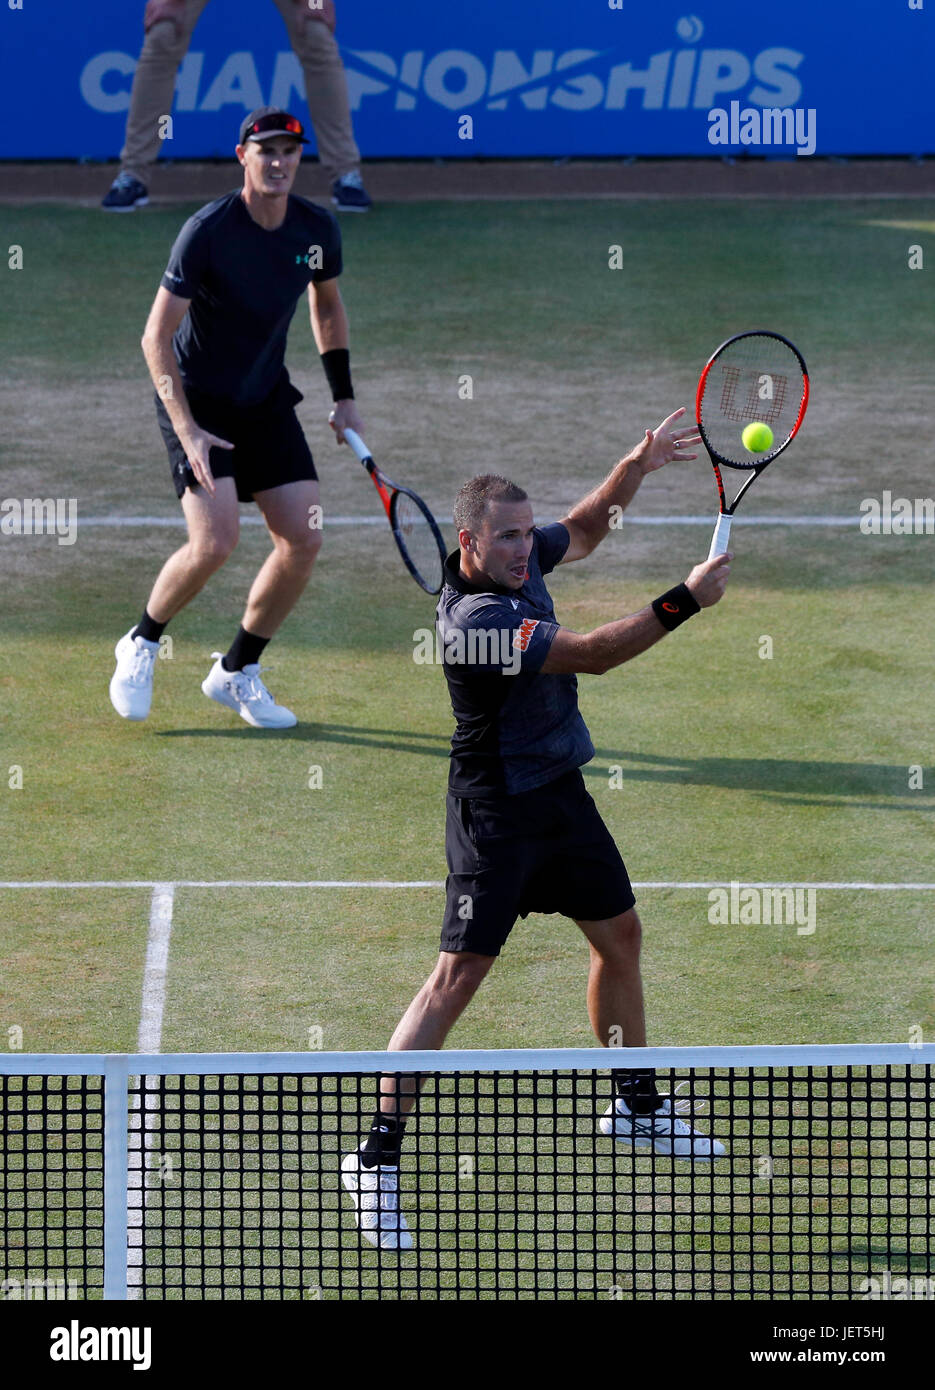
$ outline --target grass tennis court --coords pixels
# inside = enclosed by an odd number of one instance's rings
[[[853,515],[852,527],[735,527],[735,572],[724,604],[635,663],[603,678],[581,678],[581,705],[599,753],[586,777],[637,881],[927,882],[932,879],[931,733],[926,716],[934,672],[930,536],[863,536],[855,523],[863,496],[927,494],[931,476],[915,423],[934,326],[927,279],[906,269],[905,243],[933,212],[928,202],[428,204],[390,207],[343,228],[355,376],[372,446],[425,495],[448,527],[450,497],[466,474],[495,465],[528,487],[544,521],[581,496],[650,422],[691,399],[700,364],[723,335],[749,325],[777,326],[802,345],[813,377],[813,399],[801,438],[755,487],[748,514]],[[413,632],[432,623],[433,604],[405,579],[383,526],[327,525],[328,517],[374,517],[373,499],[358,464],[326,436],[324,384],[301,307],[292,330],[291,369],[307,399],[300,408],[322,479],[327,540],[309,591],[268,653],[271,687],[300,714],[296,730],[261,735],[206,702],[199,689],[211,651],[228,641],[266,542],[261,528],[245,525],[234,559],[170,628],[173,659],[159,662],[153,713],[145,726],[122,724],[106,700],[114,642],[138,613],[152,575],[182,532],[150,526],[81,526],[81,518],[176,516],[137,338],[171,241],[188,207],[108,220],[90,209],[8,208],[10,238],[24,245],[24,271],[10,274],[3,330],[6,492],[78,497],[79,535],[74,547],[43,537],[4,537],[3,768],[22,766],[23,790],[3,789],[4,880],[438,880],[444,876],[442,807],[450,717],[441,671],[413,663]],[[163,1043],[166,1048],[296,1048],[315,1024],[329,1047],[381,1046],[435,954],[439,890],[179,890],[174,912]],[[933,1027],[930,893],[819,892],[817,928],[711,926],[705,890],[642,892],[649,1033],[658,1042],[896,1039]],[[22,1026],[25,1050],[133,1047],[147,931],[148,893],[115,890],[0,892],[0,1024]],[[560,918],[535,918],[518,930],[455,1041],[542,1045],[585,1041],[584,945]],[[558,617],[579,631],[641,605],[707,552],[707,527],[626,524],[589,560],[555,574]],[[652,475],[633,504],[632,516],[715,515],[711,474],[705,459]],[[611,246],[622,245],[624,270],[607,269]],[[473,400],[458,399],[463,374],[473,376]],[[911,765],[925,768],[923,787],[909,787]]]
[[[638,889],[650,1043],[898,1042],[934,1031],[932,686],[935,675],[932,536],[864,536],[856,523],[864,497],[932,495],[921,402],[935,333],[928,277],[907,270],[906,249],[935,218],[928,201],[753,202],[394,205],[342,228],[356,387],[373,451],[428,499],[451,536],[450,499],[466,475],[493,467],[528,487],[541,521],[557,517],[673,406],[691,404],[700,365],[723,337],[745,327],[775,327],[799,343],[812,373],[813,397],[801,436],[752,491],[747,514],[831,519],[793,528],[735,523],[733,579],[723,604],[628,667],[580,682],[582,710],[599,752],[585,779],[637,882],[670,885]],[[0,537],[4,591],[0,807],[4,881],[103,880],[143,887],[0,888],[0,1040],[28,1052],[136,1050],[153,883],[175,884],[160,1044],[163,1051],[380,1049],[435,958],[442,890],[366,886],[373,880],[433,882],[444,878],[443,801],[451,720],[441,670],[413,663],[414,632],[432,624],[433,604],[403,575],[386,528],[346,521],[376,516],[371,487],[349,452],[331,447],[323,380],[301,307],[287,361],[306,399],[300,409],[322,481],[326,544],[308,592],[268,652],[270,689],[300,716],[286,734],[256,733],[200,695],[211,652],[228,644],[266,544],[260,527],[245,524],[236,556],[170,628],[172,658],[158,663],[153,716],[141,727],[120,722],[106,698],[114,642],[138,615],[153,575],[183,532],[154,524],[91,524],[94,517],[172,519],[177,513],[137,340],[173,237],[190,207],[109,220],[89,209],[5,208],[8,241],[24,246],[24,270],[8,274],[2,325],[5,494],[78,498],[78,542],[60,547],[52,537]],[[711,529],[666,518],[715,515],[715,488],[705,458],[652,475],[630,512],[659,524],[624,524],[590,560],[557,572],[551,583],[560,620],[580,631],[643,605],[706,554]],[[592,1046],[584,998],[587,949],[572,925],[554,916],[522,923],[450,1042],[462,1048]],[[712,925],[707,890],[671,884],[732,881],[838,885],[818,890],[814,934],[786,925]],[[217,880],[362,883],[328,888],[184,886]],[[917,887],[862,892],[840,886],[857,881]],[[904,1274],[898,1250],[869,1255]],[[607,269],[616,244],[625,268]]]

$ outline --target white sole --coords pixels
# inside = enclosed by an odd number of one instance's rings
[[[602,1134],[608,1137],[612,1137],[616,1142],[629,1145],[634,1148],[639,1147],[652,1149],[660,1155],[676,1159],[690,1160],[696,1162],[710,1162],[717,1158],[726,1157],[726,1154],[706,1153],[681,1153],[673,1152],[671,1148],[666,1149],[659,1147],[657,1143],[648,1137],[636,1137],[620,1133],[611,1125],[605,1128],[603,1120],[598,1124]]]
[[[298,721],[294,719],[289,723],[270,725],[260,723],[248,713],[244,711],[240,703],[226,697],[221,693],[210,688],[207,680],[200,685],[204,695],[220,705],[234,712],[252,727],[260,730],[275,731],[295,727]]]

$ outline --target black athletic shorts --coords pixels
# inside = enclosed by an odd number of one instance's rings
[[[267,399],[252,407],[238,406],[226,399],[208,395],[186,385],[185,391],[196,423],[202,428],[233,444],[232,451],[213,446],[208,455],[214,478],[229,476],[235,479],[239,501],[250,502],[256,492],[297,481],[318,479],[312,457],[294,409],[295,404],[303,399],[301,393],[284,378]],[[176,493],[182,499],[186,488],[198,486],[182,445],[175,433],[163,400],[156,392],[155,399],[159,426],[166,445]]]
[[[585,787],[581,771],[576,769],[535,790],[496,799],[463,798],[448,794],[446,826],[447,898],[440,950],[498,956],[518,916],[559,913],[580,921],[606,920],[626,911],[636,903],[627,870],[615,843]]]

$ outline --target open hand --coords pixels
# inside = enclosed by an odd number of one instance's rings
[[[646,430],[644,440],[633,450],[633,455],[640,463],[645,473],[653,471],[674,460],[692,461],[698,457],[697,453],[691,453],[686,450],[699,443],[701,438],[694,423],[677,429],[676,424],[686,413],[684,406],[671,414],[654,430]]]

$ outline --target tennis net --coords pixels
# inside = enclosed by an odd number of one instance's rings
[[[860,1299],[904,1281],[934,1297],[931,1045],[431,1052],[0,1057],[2,1296],[156,1299]],[[399,1203],[414,1237],[411,1251],[376,1248],[359,1232],[340,1166],[371,1128],[381,1074],[422,1074],[424,1090],[406,1132],[399,1174]],[[616,1141],[599,1124],[615,1101],[614,1069],[654,1067],[659,1091],[671,1094],[685,1122],[724,1145],[723,1157],[690,1160]]]

